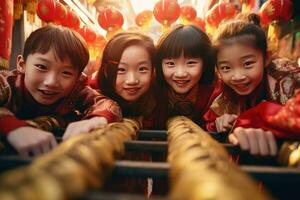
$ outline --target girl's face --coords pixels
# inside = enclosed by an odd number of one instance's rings
[[[37,102],[43,105],[50,105],[56,102],[62,98],[70,94],[77,82],[78,81],[79,71],[76,67],[72,66],[71,62],[67,58],[63,61],[58,60],[55,56],[54,52],[51,48],[46,54],[37,53],[29,54],[26,61],[26,63],[20,55],[18,58],[18,69],[23,73],[25,73],[25,77],[24,79],[25,85],[29,92]]]
[[[135,45],[128,47],[124,50],[119,63],[118,68],[115,87],[116,93],[124,99],[129,102],[133,102],[139,99],[143,95],[147,92],[150,87],[151,83],[152,75],[152,65],[150,56],[147,50],[141,46]]]
[[[238,44],[233,44],[222,47],[218,53],[217,58],[217,68],[223,82],[234,90],[237,94],[242,95],[247,95],[254,91],[261,82],[263,78],[264,60],[262,52],[252,47],[246,45]]]
[[[183,53],[179,58],[165,59],[162,60],[162,69],[164,77],[164,78],[169,85],[176,93],[180,94],[184,94],[190,91],[193,87],[197,85],[202,75],[203,71],[203,62],[201,58],[187,58],[183,56]]]

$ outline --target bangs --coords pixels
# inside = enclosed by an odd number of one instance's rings
[[[86,44],[79,34],[67,29],[56,28],[52,28],[47,29],[45,28],[44,32],[41,31],[36,33],[35,35],[31,37],[25,45],[23,56],[27,59],[28,54],[39,53],[46,54],[50,49],[54,49],[55,58],[61,61],[63,61],[68,58],[72,65],[80,69],[81,71],[85,67],[88,62],[89,58],[89,53]]]
[[[209,41],[209,39],[207,38],[202,38],[206,36],[207,35],[201,35],[201,33],[199,38],[199,32],[197,29],[189,27],[185,27],[181,29],[179,29],[175,32],[167,37],[163,43],[164,45],[160,46],[158,52],[159,50],[158,54],[163,58],[176,58],[180,57],[183,53],[184,57],[190,57],[194,58],[198,57],[202,57],[204,56],[203,49],[209,49],[209,46],[202,41]]]

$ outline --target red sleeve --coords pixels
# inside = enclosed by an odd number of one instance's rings
[[[203,118],[205,125],[206,130],[210,132],[214,132],[218,130],[216,130],[215,121],[218,116],[213,110],[209,109],[203,116]]]
[[[0,119],[0,134],[8,135],[10,132],[18,128],[25,126],[30,126],[26,121],[20,120],[13,116],[7,115],[9,116],[2,116]]]

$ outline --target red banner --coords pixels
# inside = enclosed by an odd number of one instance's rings
[[[0,3],[0,67],[8,68],[11,49],[12,36],[13,16],[13,0],[1,0]]]

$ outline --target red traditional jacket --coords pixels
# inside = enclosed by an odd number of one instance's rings
[[[156,105],[151,115],[143,119],[143,124],[144,128],[149,129],[166,129],[167,120],[175,116],[182,115],[188,117],[200,126],[204,128],[203,114],[207,112],[210,106],[213,101],[221,92],[221,85],[219,81],[218,81],[210,85],[206,85],[200,84],[195,87],[187,94],[181,95],[177,94],[169,88],[160,89],[162,88],[156,89]]]
[[[90,118],[94,116],[101,116],[106,118],[109,122],[120,121],[122,118],[120,108],[117,103],[99,93],[95,90],[87,86],[87,78],[83,73],[79,78],[72,92],[67,96],[56,103],[51,105],[44,106],[35,101],[26,88],[24,84],[24,75],[20,73],[17,70],[11,71],[2,70],[4,71],[0,71],[0,134],[7,134],[11,131],[19,127],[29,125],[25,120],[35,118],[41,116],[47,116],[52,115],[61,117],[68,122],[69,122],[85,118]]]
[[[297,64],[287,59],[276,59],[267,67],[265,71],[263,80],[259,86],[249,95],[245,96],[241,96],[235,93],[232,89],[227,86],[223,84],[223,91],[213,102],[209,110],[205,113],[204,118],[207,131],[216,131],[215,122],[216,118],[224,114],[234,114],[239,115],[249,109],[257,105],[261,102],[265,100],[278,103],[284,105],[294,94],[295,89],[300,88],[300,69]]]

